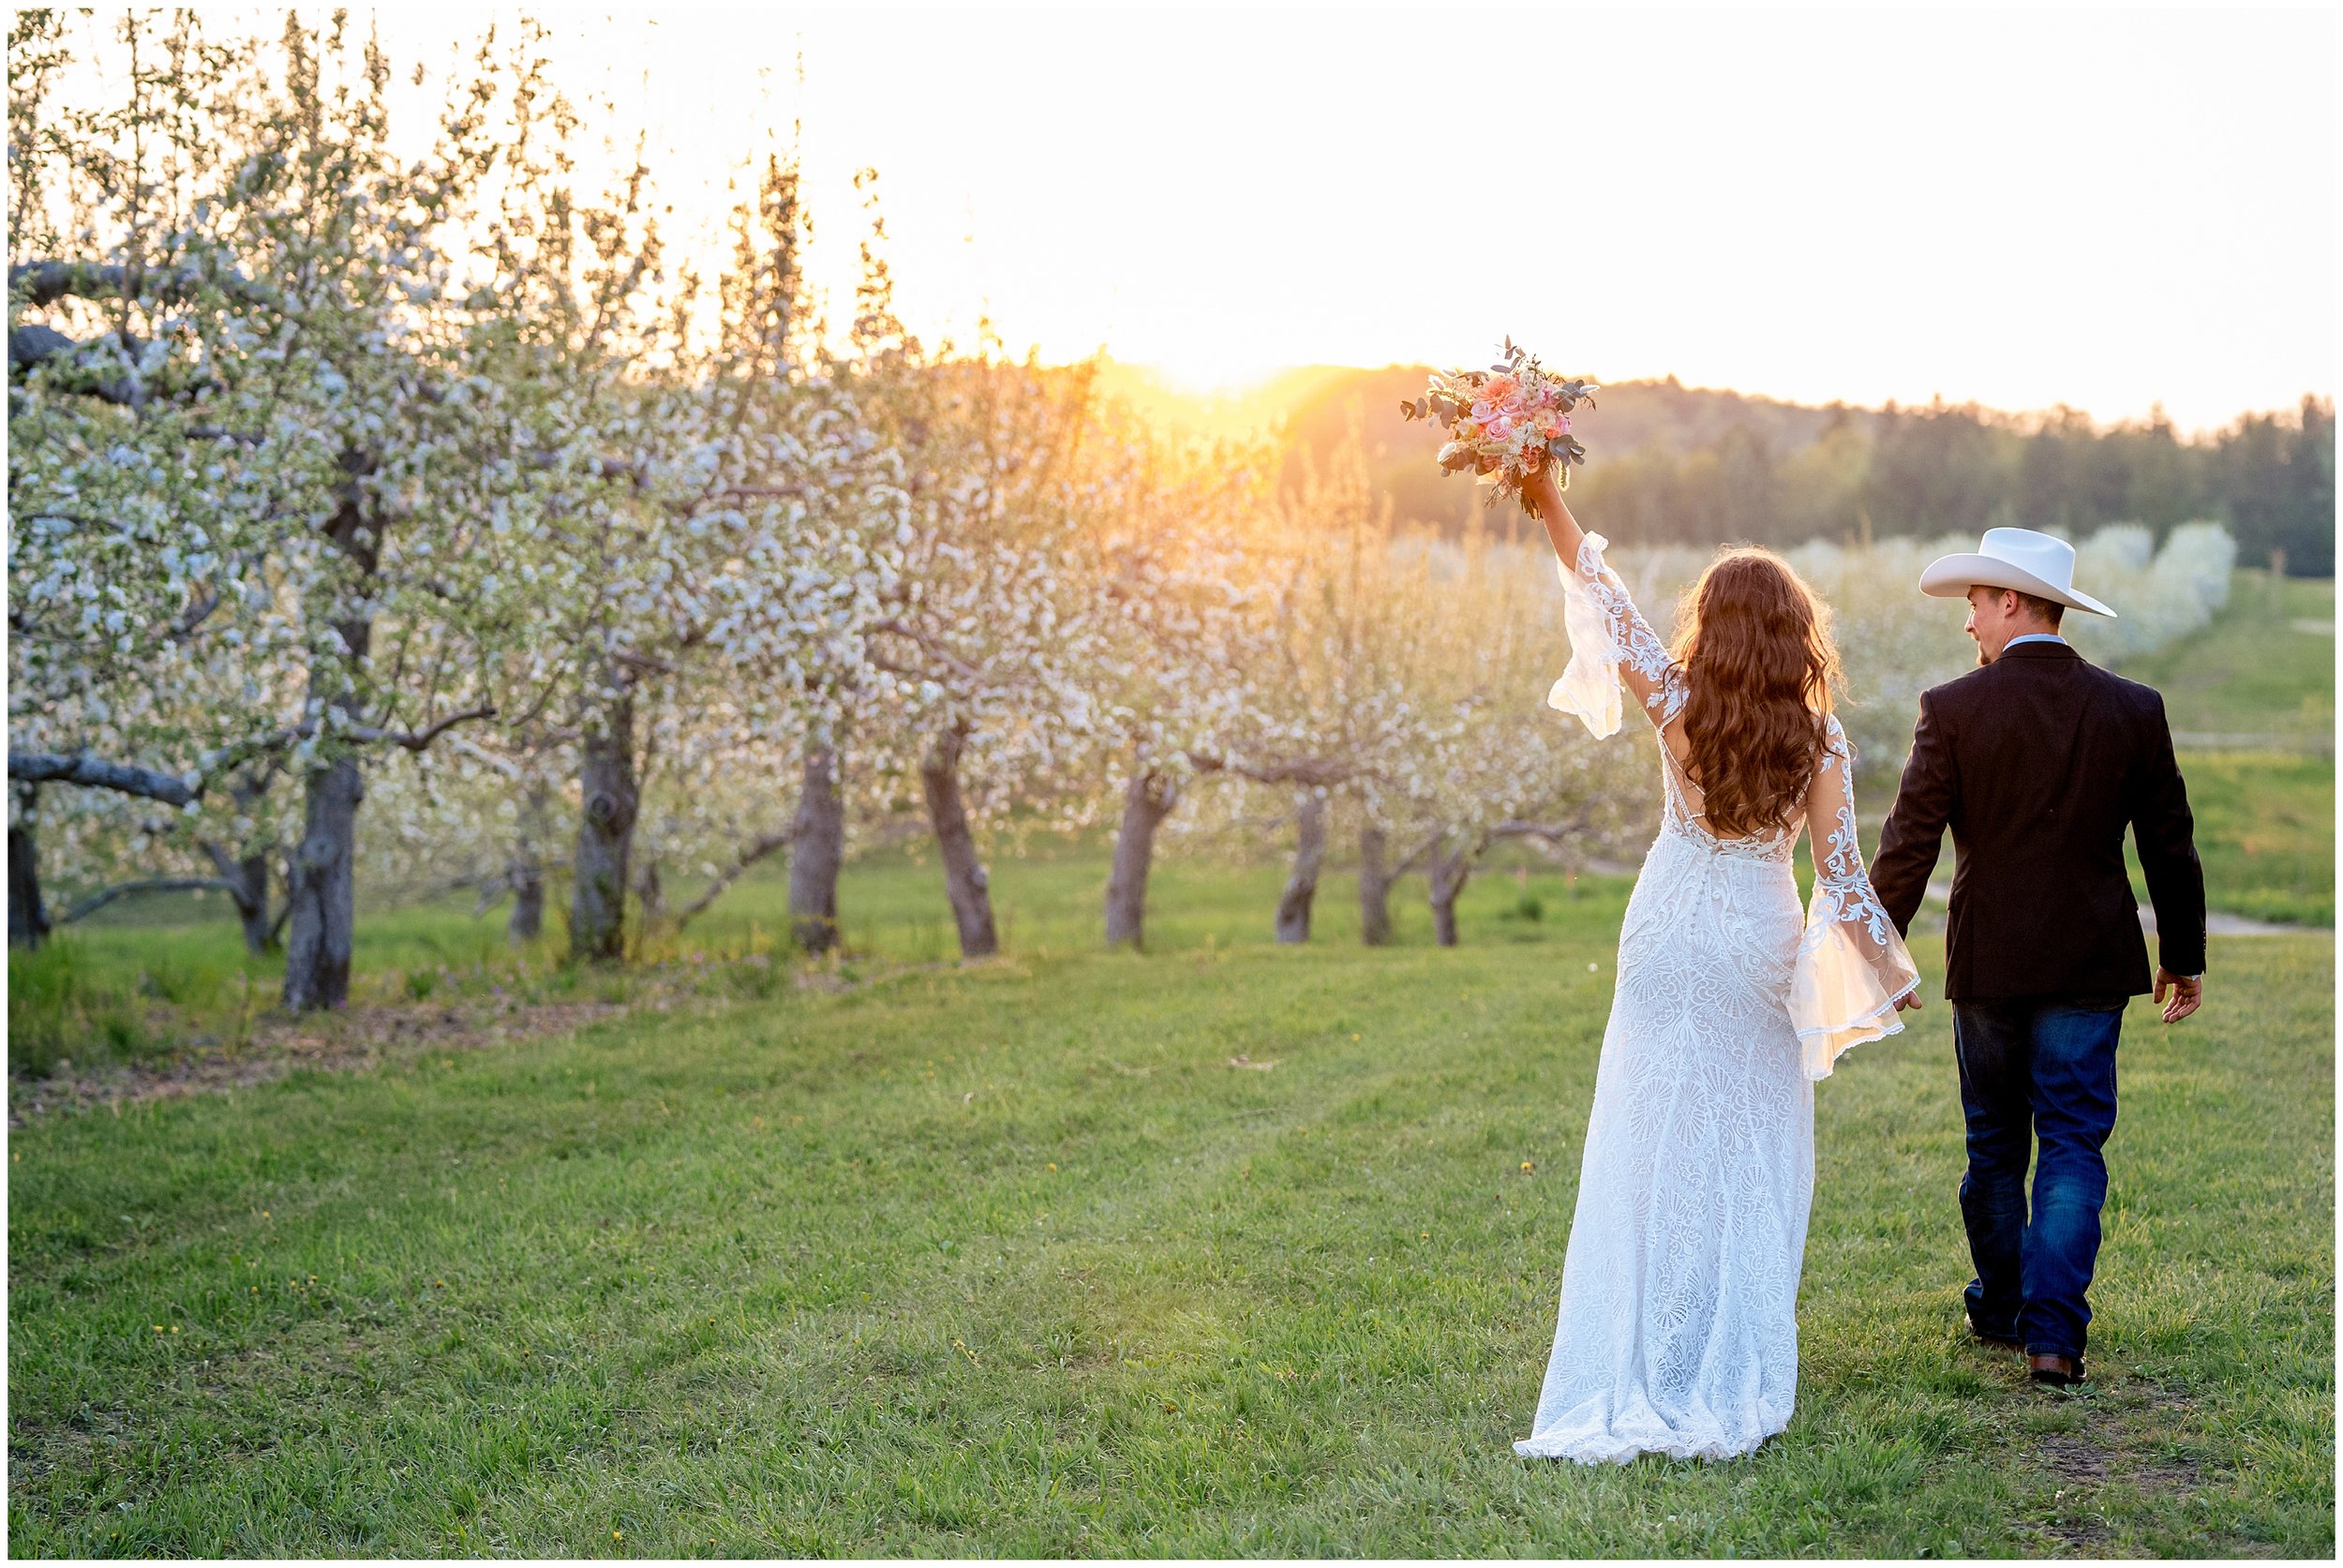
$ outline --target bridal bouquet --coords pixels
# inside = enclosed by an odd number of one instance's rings
[[[1566,488],[1569,464],[1585,462],[1586,449],[1571,434],[1571,412],[1582,400],[1591,409],[1596,383],[1583,379],[1561,380],[1543,370],[1537,358],[1506,338],[1503,361],[1484,370],[1434,372],[1423,396],[1401,405],[1406,419],[1438,419],[1452,436],[1440,448],[1437,458],[1443,474],[1470,470],[1478,474],[1478,483],[1493,486],[1490,503],[1504,496],[1519,497],[1523,481],[1550,463],[1560,466],[1557,480]]]

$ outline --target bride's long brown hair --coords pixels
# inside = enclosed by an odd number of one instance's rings
[[[1682,719],[1689,755],[1685,769],[1701,790],[1708,826],[1723,837],[1745,836],[1782,826],[1803,804],[1823,742],[1834,688],[1843,679],[1828,608],[1785,560],[1766,549],[1736,547],[1709,563],[1680,607],[1675,654],[1687,675],[1688,697]]]

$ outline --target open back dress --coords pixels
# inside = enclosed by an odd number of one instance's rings
[[[1832,717],[1802,811],[1776,829],[1749,836],[1717,836],[1705,825],[1699,794],[1665,741],[1686,707],[1686,678],[1601,555],[1606,541],[1589,533],[1563,580],[1572,661],[1547,700],[1607,737],[1621,722],[1620,665],[1641,675],[1662,759],[1663,820],[1627,905],[1560,1290],[1558,1325],[1530,1436],[1514,1445],[1522,1456],[1623,1462],[1641,1453],[1715,1459],[1749,1453],[1790,1421],[1797,1370],[1796,1305],[1813,1184],[1813,1085],[1849,1046],[1900,1031],[1894,1006],[1918,981],[1908,952],[1871,888],[1859,855],[1851,786],[1853,751]],[[1791,859],[1800,830],[1813,834],[1813,898],[1801,910]]]

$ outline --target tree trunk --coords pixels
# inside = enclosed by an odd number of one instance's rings
[[[789,898],[793,937],[798,948],[808,954],[826,953],[839,945],[837,889],[843,857],[844,817],[837,750],[832,746],[809,744],[802,762],[800,794],[790,834]]]
[[[8,939],[10,944],[37,950],[52,928],[38,881],[35,815],[37,794],[36,786],[20,785],[16,787],[17,819],[7,829],[8,884]]]
[[[515,946],[522,946],[536,941],[542,934],[545,890],[542,868],[532,858],[525,861],[516,859],[510,868],[514,901],[507,926],[508,942]]]
[[[365,794],[361,762],[348,754],[308,772],[305,784],[305,829],[288,870],[285,1006],[294,1011],[346,1006],[354,937],[355,818]],[[374,455],[346,448],[337,459],[348,478],[324,534],[355,568],[362,582],[345,615],[333,621],[343,652],[314,661],[309,671],[309,705],[321,717],[351,702],[358,687],[354,676],[371,653],[371,616],[363,607],[377,573],[383,536],[382,518],[368,507],[361,483],[377,467]]]
[[[624,912],[632,834],[639,804],[633,749],[632,693],[621,693],[586,724],[581,750],[580,778],[583,805],[574,857],[570,954],[572,961],[616,962],[624,958]]]
[[[235,897],[242,930],[248,954],[263,955],[276,946],[276,926],[270,914],[270,884],[268,857],[265,852],[240,857],[231,879],[241,890]]]
[[[998,945],[989,893],[989,876],[979,860],[968,822],[957,771],[965,736],[955,727],[936,737],[921,762],[921,778],[931,820],[945,868],[948,896],[953,909],[963,958],[985,957],[997,952]]]
[[[647,931],[660,920],[665,910],[663,883],[657,859],[651,857],[643,862],[634,875],[634,886],[641,922]]]
[[[1360,841],[1361,859],[1359,888],[1363,944],[1369,946],[1387,945],[1393,937],[1388,904],[1389,892],[1396,874],[1388,864],[1387,837],[1382,829],[1370,824],[1362,829]]]
[[[1299,799],[1297,850],[1290,876],[1276,909],[1276,938],[1281,944],[1305,944],[1309,938],[1313,902],[1326,849],[1326,800],[1315,789],[1304,789]]]
[[[359,759],[345,755],[309,773],[306,782],[305,834],[292,858],[288,890],[287,966],[283,991],[284,1006],[294,1011],[342,1007],[348,998],[354,930],[354,846],[356,815],[365,792]]]
[[[1438,946],[1454,948],[1457,943],[1455,905],[1471,871],[1471,858],[1467,844],[1443,842],[1433,851],[1428,869],[1429,898]]]
[[[229,887],[230,896],[236,906],[248,955],[262,955],[276,946],[276,924],[271,918],[269,862],[266,851],[248,852],[239,858],[216,841],[204,840],[201,846]],[[276,770],[273,763],[244,769],[230,781],[231,793],[240,816],[253,816]]]
[[[1112,873],[1106,894],[1106,941],[1109,946],[1142,947],[1145,897],[1156,831],[1177,804],[1181,788],[1177,780],[1147,769],[1134,774],[1127,784],[1125,809],[1115,845]]]
[[[522,807],[521,825],[508,858],[506,874],[514,901],[507,923],[507,942],[516,947],[532,943],[542,936],[545,899],[545,870],[540,846],[546,835],[551,790],[541,781],[532,784]]]
[[[269,910],[268,859],[264,852],[236,857],[217,843],[206,842],[202,845],[222,878],[229,886],[230,895],[236,907],[248,955],[264,954],[274,945],[275,930]]]

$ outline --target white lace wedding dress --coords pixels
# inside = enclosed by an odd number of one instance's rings
[[[1627,906],[1560,1292],[1559,1322],[1530,1437],[1514,1445],[1522,1456],[1622,1462],[1641,1453],[1716,1459],[1747,1453],[1787,1425],[1793,1410],[1797,1359],[1796,1302],[1813,1182],[1813,1086],[1846,1047],[1900,1031],[1893,1006],[1918,980],[1907,951],[1872,890],[1860,859],[1851,792],[1852,753],[1834,718],[1802,814],[1773,833],[1721,839],[1703,827],[1697,793],[1661,736],[1664,818]],[[1548,699],[1604,737],[1619,727],[1622,662],[1649,683],[1649,716],[1664,731],[1684,709],[1686,679],[1602,558],[1603,537],[1588,535],[1574,572],[1562,571],[1572,660]],[[1813,900],[1800,911],[1791,857],[1801,826],[1816,824]]]

